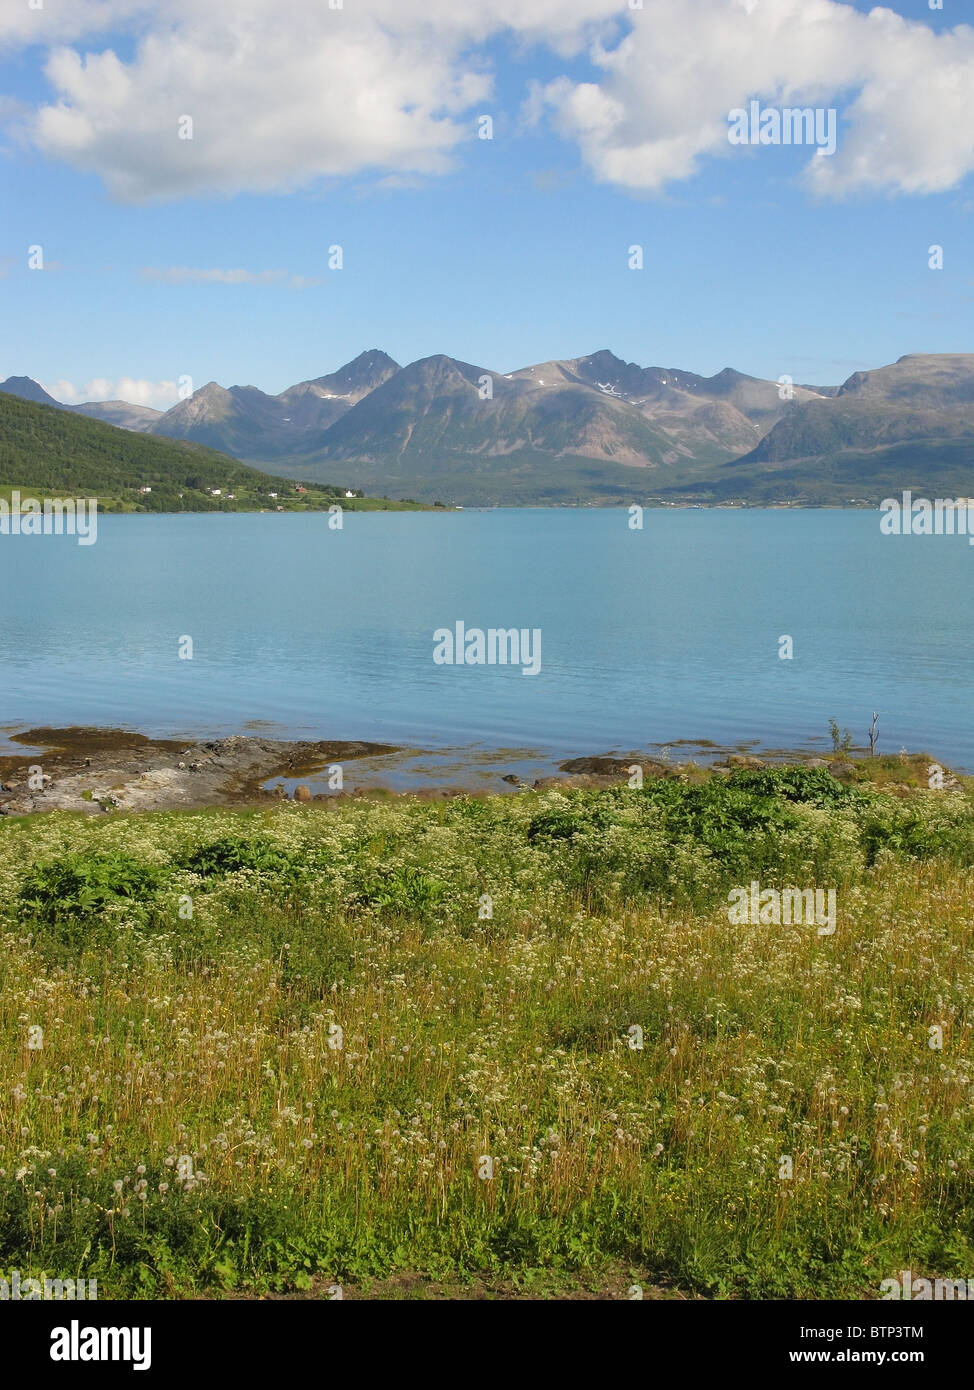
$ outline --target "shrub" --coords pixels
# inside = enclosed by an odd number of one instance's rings
[[[446,884],[413,866],[403,866],[392,869],[381,867],[362,886],[356,896],[360,904],[376,908],[381,912],[421,913],[442,902],[446,895]]]
[[[71,918],[92,917],[119,903],[143,903],[153,896],[163,877],[162,870],[120,853],[104,856],[77,853],[64,856],[57,862],[35,865],[26,875],[19,894],[21,916],[35,918],[49,925]]]
[[[850,729],[841,730],[835,718],[829,720],[829,727],[834,753],[838,755],[848,754],[852,745],[852,735]]]
[[[595,829],[604,829],[613,823],[613,816],[606,805],[591,801],[581,801],[567,809],[550,810],[533,817],[527,828],[527,837],[530,844],[547,840],[569,840]]]
[[[832,806],[845,803],[857,795],[856,791],[835,778],[824,768],[784,767],[766,769],[759,771],[737,771],[728,780],[729,785],[757,796],[782,798],[790,802],[809,803],[820,806]]]
[[[203,877],[214,877],[227,875],[244,870],[266,873],[293,873],[301,867],[285,853],[264,840],[225,837],[200,847],[179,861],[181,866]]]

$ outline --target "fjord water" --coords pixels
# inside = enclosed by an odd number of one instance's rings
[[[631,530],[626,510],[529,509],[416,513],[346,513],[339,531],[321,514],[100,516],[97,543],[85,548],[69,537],[0,537],[5,639],[0,690],[0,724],[7,728],[98,724],[182,737],[259,731],[275,737],[359,738],[426,747],[535,749],[561,758],[694,738],[784,748],[824,748],[830,716],[864,742],[872,709],[880,712],[880,750],[921,749],[959,767],[974,769],[971,688],[974,671],[974,551],[964,537],[881,536],[878,511],[647,509],[642,530]],[[432,633],[460,619],[469,627],[542,629],[541,674],[525,676],[518,667],[435,665]],[[779,660],[779,636],[793,637],[794,659]],[[177,659],[182,636],[193,638],[193,660]]]

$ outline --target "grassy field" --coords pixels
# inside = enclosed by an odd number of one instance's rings
[[[969,784],[943,793],[916,787],[918,767],[891,760],[869,766],[883,785],[837,782],[824,770],[742,772],[721,780],[647,782],[645,788],[436,800],[393,797],[261,810],[77,818],[56,814],[0,823],[3,952],[0,967],[0,1273],[98,1278],[99,1297],[167,1297],[379,1287],[517,1288],[624,1297],[632,1284],[710,1298],[878,1297],[880,1281],[905,1267],[922,1276],[974,1277],[974,993],[974,805]],[[839,918],[834,936],[808,926],[732,925],[726,895],[754,878],[763,886],[836,887]]]

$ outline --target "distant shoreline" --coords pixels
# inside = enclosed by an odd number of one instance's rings
[[[626,511],[634,505],[646,511],[687,511],[691,510],[761,512],[773,511],[786,512],[812,511],[861,512],[877,511],[880,504],[869,502],[843,504],[804,502],[737,502],[703,503],[641,501],[520,503],[514,502],[491,504],[439,504],[416,501],[368,498],[351,501],[335,497],[328,506],[236,507],[188,507],[176,509],[152,509],[106,504],[99,498],[95,498],[101,516],[154,517],[191,515],[202,516],[267,515],[272,517],[294,515],[329,515],[330,507],[336,505],[348,513],[384,513],[395,512],[446,515],[466,512],[477,513],[500,511]],[[34,487],[32,495],[73,495],[85,489],[53,488],[39,489]],[[19,490],[25,496],[32,490],[25,486]],[[0,496],[10,489],[0,489]]]

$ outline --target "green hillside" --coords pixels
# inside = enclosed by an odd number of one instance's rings
[[[15,487],[25,496],[95,496],[102,511],[240,511],[261,509],[310,510],[325,508],[340,497],[343,507],[354,509],[396,504],[378,503],[371,499],[345,499],[345,487],[328,483],[310,483],[299,493],[300,483],[258,471],[211,449],[191,443],[132,432],[0,392],[0,495],[8,497]]]
[[[433,455],[424,460],[424,470],[395,472],[388,463],[282,460],[276,465],[288,476],[314,477],[341,466],[356,485],[375,493],[403,492],[428,503],[441,498],[447,505],[482,506],[524,506],[627,505],[657,497],[669,497],[675,476],[685,490],[693,487],[697,478],[705,479],[709,488],[714,468],[724,460],[719,456],[707,465],[697,460],[684,466],[642,467],[569,454],[558,457],[522,449],[501,458],[483,455]]]
[[[875,449],[844,450],[816,458],[777,463],[736,461],[720,466],[702,479],[661,490],[664,500],[718,503],[744,500],[753,505],[790,503],[841,506],[854,502],[878,506],[881,500],[910,488],[917,496],[953,498],[974,495],[974,439],[906,442]]]

